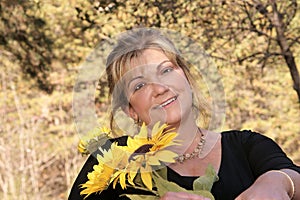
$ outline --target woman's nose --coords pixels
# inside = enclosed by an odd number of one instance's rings
[[[169,90],[169,87],[167,85],[159,83],[151,83],[151,88],[154,96],[157,96],[163,94]]]

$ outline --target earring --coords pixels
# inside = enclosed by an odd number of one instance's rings
[[[139,118],[138,116],[137,119],[134,119],[134,122],[136,126],[141,126],[142,123],[140,119]]]

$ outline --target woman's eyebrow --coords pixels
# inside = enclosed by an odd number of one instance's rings
[[[172,62],[169,60],[165,60],[163,61],[159,64],[157,66],[157,70],[159,70],[159,69],[163,64],[167,62]]]
[[[137,76],[133,78],[128,82],[127,86],[128,88],[131,83],[132,82],[137,79],[142,78],[144,77],[140,75],[141,76]]]
[[[145,77],[143,76],[139,75],[141,76],[137,76],[133,78],[127,83],[127,86],[128,88],[131,83],[132,82],[137,79]],[[163,61],[159,64],[158,64],[156,68],[157,68],[158,71],[159,69],[163,64],[167,62],[172,62],[169,60],[165,60]]]

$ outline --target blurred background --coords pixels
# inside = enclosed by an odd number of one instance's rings
[[[171,29],[189,37],[198,42],[214,60],[223,78],[226,96],[226,120],[221,130],[236,129],[250,129],[266,135],[276,140],[295,163],[300,164],[300,83],[299,79],[300,53],[300,0],[277,1],[271,0],[153,0],[146,1],[136,0],[0,0],[0,157],[0,200],[66,199],[73,181],[86,159],[77,152],[77,145],[80,138],[76,131],[72,110],[73,89],[80,65],[98,43],[126,30],[136,27],[154,27]],[[106,111],[106,97],[99,91],[95,101],[99,116]]]

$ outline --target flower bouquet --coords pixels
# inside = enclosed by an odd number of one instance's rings
[[[145,124],[142,125],[138,134],[132,137],[128,137],[127,146],[119,146],[117,142],[112,143],[110,149],[106,150],[99,147],[100,154],[97,154],[98,164],[93,167],[94,171],[88,173],[88,181],[80,186],[83,189],[80,194],[88,196],[93,193],[100,193],[108,188],[111,183],[114,189],[118,183],[124,191],[124,195],[133,200],[155,200],[161,198],[167,191],[178,192],[186,192],[200,195],[214,200],[214,198],[210,191],[213,184],[218,178],[211,164],[206,168],[206,174],[196,179],[193,184],[193,190],[187,190],[174,183],[167,180],[167,171],[166,164],[176,163],[175,158],[179,156],[166,148],[175,145],[179,145],[178,141],[175,140],[177,133],[167,128],[166,124],[160,125],[158,121],[150,132]],[[80,142],[78,148],[81,153],[85,154],[89,153],[88,150],[92,145],[95,149],[95,143],[103,138],[103,133],[109,133],[110,129],[97,129],[98,132],[94,130],[90,135],[89,139],[86,138]],[[132,187],[141,190],[150,191],[152,195],[130,194],[125,193],[127,187]]]

